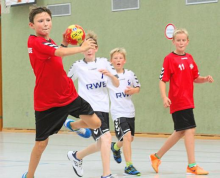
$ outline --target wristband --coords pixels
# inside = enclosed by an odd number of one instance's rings
[[[66,46],[62,44],[59,46],[67,48],[67,46]]]

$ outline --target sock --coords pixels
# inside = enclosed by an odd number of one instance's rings
[[[188,164],[189,168],[191,168],[197,165],[195,164],[197,163],[191,163],[193,164]]]
[[[130,167],[128,166],[132,165],[132,162],[126,162],[126,167]]]
[[[161,158],[155,153],[155,156],[159,159]]]
[[[114,150],[118,151],[119,150],[121,149],[117,146],[117,143],[115,143],[114,146]]]

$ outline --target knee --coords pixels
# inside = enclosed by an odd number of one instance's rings
[[[40,154],[44,152],[42,151],[44,151],[48,144],[48,139],[44,141],[40,141],[36,142],[35,146],[37,149],[38,153],[40,153]]]
[[[94,123],[93,121],[93,125],[92,123],[90,127],[92,129],[96,129],[101,127],[101,121],[97,116]]]
[[[104,134],[101,138],[102,142],[104,142],[110,144],[111,144],[112,138],[111,134],[109,133],[111,132],[108,132]]]
[[[123,138],[123,141],[132,142],[133,140],[131,133],[132,132],[129,132],[125,134]]]
[[[192,128],[185,131],[189,134],[190,134],[194,135],[195,133],[195,128]]]

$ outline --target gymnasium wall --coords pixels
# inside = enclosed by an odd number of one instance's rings
[[[160,95],[158,86],[160,73],[164,57],[174,49],[171,41],[165,38],[164,31],[167,24],[172,23],[177,27],[183,27],[188,30],[190,37],[190,41],[187,51],[193,55],[202,76],[210,74],[214,77],[215,81],[213,84],[195,84],[195,103],[196,107],[194,112],[197,123],[197,133],[202,134],[220,134],[220,122],[219,105],[220,97],[219,93],[220,85],[219,83],[220,79],[219,71],[220,61],[220,54],[219,50],[220,42],[220,15],[219,11],[220,7],[220,3],[214,3],[195,5],[185,5],[185,0],[168,0],[164,1],[154,0],[140,0],[140,9],[127,11],[111,12],[111,0],[85,0],[81,1],[71,0],[37,0],[37,5],[45,6],[49,4],[55,4],[69,2],[72,4],[72,16],[53,17],[53,28],[50,36],[60,45],[62,34],[66,27],[72,24],[79,24],[86,30],[93,30],[98,34],[99,50],[96,56],[105,57],[109,57],[110,50],[116,47],[124,47],[127,51],[127,62],[125,67],[134,71],[138,77],[141,84],[141,92],[133,97],[136,108],[136,132],[149,133],[171,133],[173,130],[173,123],[168,109],[164,109]],[[9,9],[2,6],[2,56],[3,88],[3,120],[4,128],[8,128],[31,129],[35,128],[35,124],[33,104],[33,91],[35,83],[35,78],[29,61],[27,49],[27,40],[29,35],[34,33],[28,26],[28,20],[29,6],[22,6],[12,7]],[[73,62],[81,58],[81,54],[70,57],[65,57],[63,61],[66,72]]]

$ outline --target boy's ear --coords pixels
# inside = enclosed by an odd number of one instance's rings
[[[34,29],[34,24],[31,22],[29,22],[29,27],[33,29]]]

